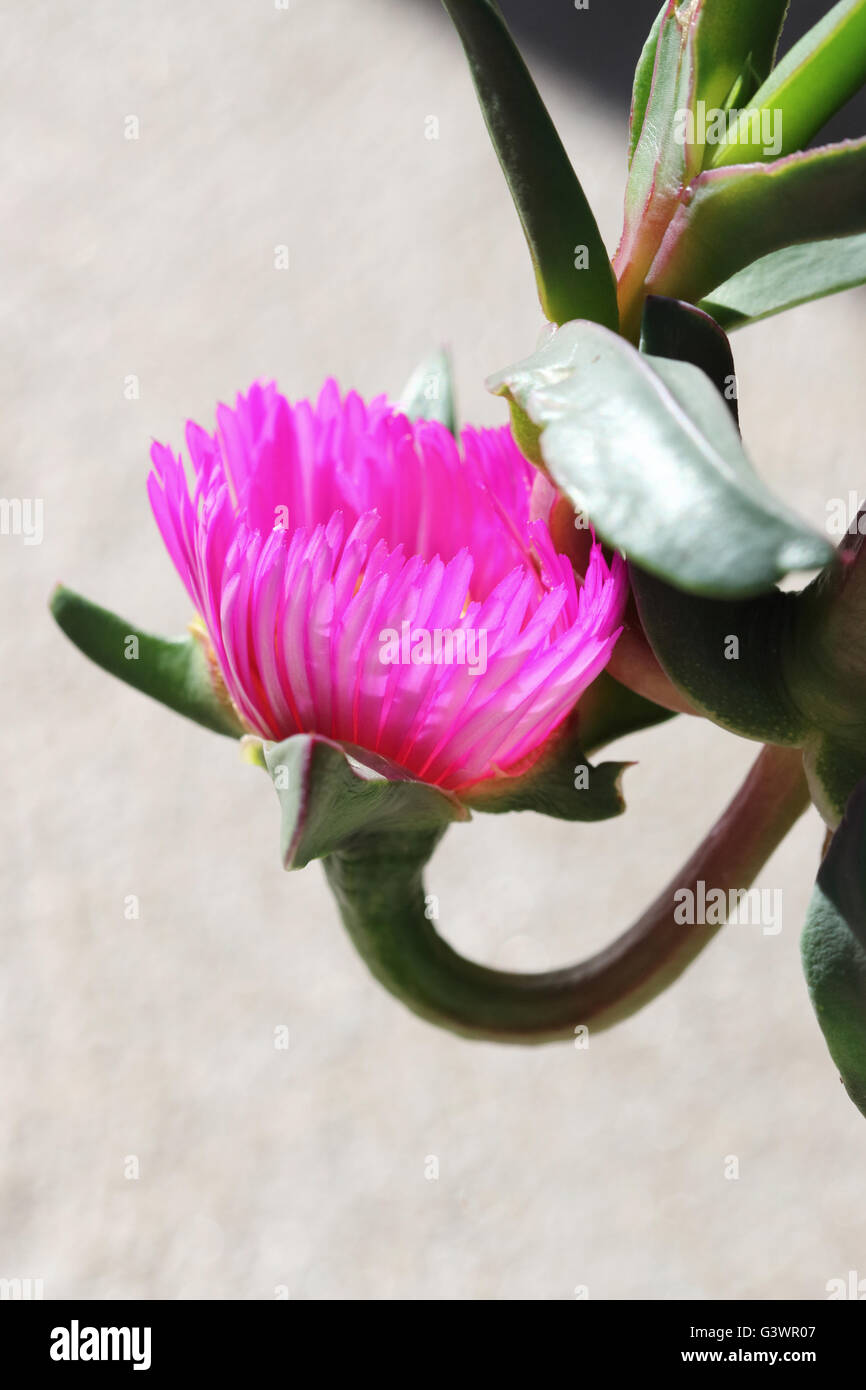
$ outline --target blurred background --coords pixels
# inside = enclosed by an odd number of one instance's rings
[[[3,48],[5,194],[2,495],[45,500],[43,544],[0,536],[4,614],[0,660],[2,991],[0,1277],[42,1279],[45,1298],[554,1299],[825,1298],[827,1280],[866,1273],[863,1121],[844,1095],[811,1012],[798,964],[798,936],[822,842],[817,816],[804,817],[759,880],[784,892],[781,934],[729,926],[670,992],[582,1052],[564,1044],[527,1050],[466,1042],[429,1028],[385,994],[352,953],[317,865],[290,877],[279,866],[277,798],[261,772],[241,763],[235,745],[182,720],[97,671],[51,625],[45,603],[59,579],[157,632],[182,631],[190,613],[145,501],[150,439],[180,444],[188,415],[210,427],[216,403],[266,376],[294,397],[314,393],[328,373],[367,394],[398,392],[417,361],[442,341],[452,347],[463,419],[500,424],[505,407],[484,392],[483,377],[532,349],[541,321],[527,256],[454,34],[435,0],[256,0],[6,3],[12,32]],[[639,759],[626,778],[627,816],[587,828],[527,816],[481,817],[448,833],[431,867],[445,935],[463,951],[507,969],[564,965],[609,941],[670,878],[738,785],[757,749],[700,722],[682,719],[614,746],[609,755]],[[829,499],[862,489],[862,296],[856,291],[751,328],[735,338],[745,441],[764,476],[820,527]],[[619,234],[630,76],[658,0],[505,3],[612,250]],[[792,0],[792,35],[825,8]],[[866,130],[863,108],[843,112],[836,136]],[[288,270],[275,270],[275,247],[288,247]]]

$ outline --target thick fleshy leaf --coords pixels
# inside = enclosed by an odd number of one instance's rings
[[[644,279],[654,259],[666,229],[678,205],[683,186],[700,170],[701,150],[677,138],[678,113],[690,110],[695,96],[694,23],[681,23],[676,0],[671,0],[660,19],[654,70],[641,130],[632,154],[625,193],[623,233],[613,262],[617,279],[621,331],[630,339],[637,341]]]
[[[490,379],[491,390],[512,397],[541,430],[540,449],[548,471],[576,508],[586,514],[602,538],[640,566],[689,591],[723,598],[763,592],[790,570],[820,567],[833,555],[828,541],[805,525],[760,483],[743,451],[736,426],[708,376],[690,364],[646,356],[600,325],[577,321],[562,328],[534,355]]]
[[[764,0],[757,6],[750,0],[670,0],[656,20],[638,65],[632,101],[630,163],[625,199],[624,231],[615,258],[622,333],[632,341],[637,341],[645,282],[668,226],[685,196],[684,191],[700,172],[707,160],[706,123],[693,119],[697,111],[727,110],[734,101],[746,100],[770,70],[788,0]]]
[[[806,736],[807,724],[785,686],[783,662],[787,644],[793,596],[774,590],[756,597],[723,601],[685,592],[631,564],[629,579],[643,629],[665,673],[701,714],[743,736],[777,744],[798,744]],[[661,356],[679,359],[703,370],[736,417],[734,362],[728,339],[719,327],[699,309],[675,300],[650,297],[645,307],[641,338],[645,350]]]
[[[658,220],[658,205],[667,194],[674,196],[681,187],[688,170],[698,171],[691,147],[673,137],[678,112],[691,107],[694,98],[695,76],[694,56],[695,24],[681,22],[678,10],[678,0],[669,0],[667,7],[657,20],[658,30],[653,63],[653,74],[649,88],[639,136],[633,152],[625,196],[625,243],[646,220],[646,213],[651,204]],[[642,89],[646,88],[645,75],[641,80]]]
[[[809,731],[808,721],[797,707],[786,683],[788,644],[793,597],[776,589],[753,598],[727,601],[686,593],[632,565],[629,576],[642,626],[663,671],[700,714],[738,735],[778,745],[803,745]]]
[[[851,736],[844,730],[837,732],[813,729],[804,740],[804,768],[812,802],[828,826],[834,829],[839,823],[852,788],[866,775],[866,741],[860,728]]]
[[[796,245],[763,257],[737,273],[715,289],[700,305],[725,329],[732,330],[810,301],[866,283],[866,233],[852,236]]]
[[[866,779],[856,787],[820,867],[802,939],[802,958],[810,997],[821,1029],[848,1094],[861,1113],[866,1114]]]
[[[724,142],[720,143],[710,162],[713,168],[766,160],[766,143],[761,126],[764,112],[771,113],[773,122],[777,122],[781,144],[772,157],[783,156],[804,148],[828,121],[866,81],[866,0],[841,0],[788,52],[759,89],[753,95]],[[767,0],[761,0],[761,7],[771,8]]]
[[[622,775],[631,764],[627,762],[605,762],[592,767],[582,747],[580,714],[576,713],[551,741],[541,757],[521,775],[504,776],[487,779],[462,795],[461,799],[474,810],[495,813],[528,810],[565,820],[593,822],[620,815],[626,809],[621,788]]]
[[[641,334],[641,350],[646,354],[690,363],[704,372],[726,402],[734,420],[738,424],[739,418],[734,360],[728,338],[715,319],[704,310],[681,301],[659,296],[649,296],[644,307]]]
[[[852,788],[866,772],[866,513],[862,510],[840,543],[836,564],[825,569],[794,599],[786,680],[794,698],[810,723],[805,762],[813,799],[829,825],[837,824]]]
[[[646,278],[646,291],[697,303],[751,262],[794,244],[866,233],[866,138],[793,155],[772,164],[756,164],[702,172],[693,182],[689,192],[672,219]]]
[[[204,636],[193,629],[193,635],[177,639],[169,639],[144,632],[126,620],[59,584],[51,597],[51,612],[60,628],[83,653],[106,671],[179,713],[216,732],[238,738],[244,731],[209,657]]]
[[[700,0],[697,17],[696,67],[697,71],[696,98],[705,102],[707,109],[719,108],[725,110],[750,102],[760,85],[771,71],[790,0]],[[680,0],[680,9],[687,7],[688,0]]]
[[[658,40],[662,22],[669,7],[669,0],[663,0],[662,6],[655,19],[645,42],[636,67],[632,95],[629,128],[629,144],[628,159],[630,164],[642,130],[653,81]]]
[[[580,315],[616,328],[618,324],[616,287],[610,262],[592,212],[544,104],[493,0],[443,0],[464,46],[484,118],[522,224],[532,258],[542,307],[548,320],[559,323]]]
[[[420,363],[411,376],[405,387],[400,400],[400,406],[410,420],[431,419],[443,424],[453,435],[457,433],[455,401],[450,354],[446,350],[441,350]]]
[[[828,826],[837,826],[853,786],[866,774],[866,723],[863,719],[865,679],[861,679],[858,697],[840,692],[839,657],[828,666],[820,664],[810,640],[806,597],[777,590],[749,599],[727,602],[686,594],[631,565],[630,580],[642,627],[665,674],[701,715],[742,737],[801,749],[811,800]]]
[[[803,760],[812,799],[829,826],[837,825],[852,789],[866,771],[866,513],[848,531],[833,561],[804,589],[793,594],[774,590],[753,598],[723,602],[687,594],[631,565],[631,586],[643,629],[666,675],[700,713],[742,736],[803,748]],[[709,338],[701,311],[674,301],[649,300],[644,320],[644,336],[657,352],[676,351],[688,360],[707,369],[720,392],[734,364],[719,357],[719,345]]]
[[[412,778],[394,765],[367,753],[351,757],[342,746],[320,735],[297,734],[279,743],[263,745],[264,760],[278,794],[282,812],[281,849],[284,868],[300,868],[339,849],[349,851],[354,840],[399,832],[410,834],[444,829],[453,820],[469,820],[469,813],[453,794]]]
[[[701,714],[742,735],[778,744],[796,744],[805,732],[805,722],[793,704],[781,677],[782,651],[791,599],[774,590],[753,598],[723,601],[685,592],[631,564],[630,581],[642,627],[665,673]],[[728,338],[711,317],[696,307],[674,300],[650,296],[644,310],[641,347],[649,353],[688,362],[706,373],[736,420],[737,414],[734,362]]]

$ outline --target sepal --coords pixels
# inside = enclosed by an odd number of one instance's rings
[[[545,746],[540,756],[523,771],[486,779],[462,794],[461,799],[474,810],[495,813],[527,810],[569,821],[592,822],[611,818],[624,813],[625,803],[621,788],[622,776],[632,762],[604,762],[595,766],[590,764],[582,746],[580,706]]]
[[[350,754],[343,746],[317,734],[297,734],[277,743],[263,744],[264,763],[274,783],[281,808],[281,855],[285,869],[303,868],[311,861],[347,848],[360,839],[383,839],[396,833],[443,830],[452,821],[470,819],[469,812],[453,794],[414,778],[387,760],[357,750]]]
[[[206,636],[199,626],[192,625],[188,637],[170,639],[145,632],[126,620],[59,584],[51,597],[50,608],[55,621],[68,638],[88,657],[106,671],[179,713],[216,732],[237,738],[245,732],[223,684]]]

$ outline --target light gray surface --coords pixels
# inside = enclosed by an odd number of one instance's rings
[[[287,13],[238,1],[52,4],[8,6],[3,65],[6,226],[3,495],[45,498],[45,543],[0,537],[5,616],[2,626],[2,1105],[4,1142],[0,1276],[43,1278],[46,1296],[269,1298],[283,1285],[293,1298],[569,1298],[584,1284],[591,1298],[824,1298],[827,1279],[866,1269],[863,1122],[845,1098],[811,1014],[799,972],[797,939],[821,840],[815,815],[802,822],[760,880],[785,890],[782,934],[730,927],[670,993],[582,1053],[566,1045],[525,1050],[464,1043],[416,1021],[370,979],[345,940],[318,866],[288,878],[277,863],[277,801],[261,773],[240,763],[235,748],[120,686],[88,664],[49,625],[44,603],[58,577],[157,631],[179,630],[190,615],[147,508],[144,485],[150,436],[180,444],[187,414],[209,423],[215,404],[265,374],[295,396],[315,391],[328,372],[369,394],[398,389],[417,359],[443,338],[453,344],[464,418],[494,424],[504,407],[484,394],[482,376],[527,352],[541,324],[523,246],[453,35],[440,15],[394,0],[296,0]],[[664,884],[738,783],[755,750],[707,726],[682,720],[619,746],[641,763],[627,774],[628,817],[585,830],[529,817],[481,818],[448,834],[430,876],[449,938],[481,959],[522,969],[569,961],[606,941]],[[755,328],[736,341],[747,442],[768,479],[819,525],[828,499],[862,485],[862,301],[853,294]],[[612,247],[618,228],[624,161],[623,129],[600,115],[589,92],[539,71],[539,78]],[[290,246],[290,270],[273,270],[274,245]],[[140,897],[141,920],[124,920],[126,895]],[[140,117],[140,140],[124,140],[126,116]],[[128,374],[140,377],[140,400],[123,398]],[[289,1026],[289,1051],[274,1049],[276,1026]],[[124,1178],[125,1156],[139,1157],[140,1179]],[[740,1179],[725,1180],[726,1156],[739,1157]],[[425,140],[426,116],[439,117],[439,140]],[[439,1181],[424,1178],[428,1155],[439,1157]]]

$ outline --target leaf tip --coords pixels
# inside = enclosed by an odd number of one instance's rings
[[[820,569],[832,562],[835,553],[830,543],[817,534],[788,539],[782,544],[777,553],[777,561],[781,573],[786,574],[791,571],[804,571]]]
[[[49,611],[57,622],[60,623],[62,614],[69,601],[71,591],[66,588],[59,580],[54,586],[49,596],[48,605]]]

